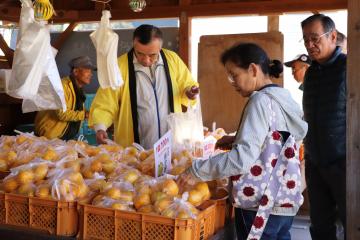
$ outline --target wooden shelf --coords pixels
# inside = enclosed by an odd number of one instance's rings
[[[0,105],[18,104],[22,104],[22,99],[20,99],[14,98],[10,96],[5,93],[0,93]]]

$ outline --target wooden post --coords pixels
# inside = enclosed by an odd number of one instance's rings
[[[347,197],[347,240],[360,240],[360,173],[360,81],[359,83],[360,75],[359,69],[360,67],[360,47],[358,43],[360,36],[360,0],[348,0],[348,45],[347,72],[347,154]]]
[[[191,38],[191,18],[189,17],[188,16],[186,12],[181,12],[180,17],[179,39],[179,54],[182,59],[184,62],[188,67],[190,70],[190,63],[191,59],[190,55],[191,51],[190,36]]]
[[[58,37],[53,45],[53,47],[57,49],[58,50],[60,50],[61,47],[66,40],[70,35],[74,29],[77,25],[79,23],[73,22],[72,22],[60,36]]]
[[[11,66],[8,61],[6,57],[4,56],[0,56],[0,69],[11,69]]]
[[[279,31],[279,17],[278,15],[274,15],[272,16],[268,16],[268,32],[273,31]]]
[[[94,6],[94,10],[98,11],[102,12],[101,11],[105,9],[105,3],[95,2],[93,3],[95,3]]]
[[[0,35],[0,49],[3,51],[6,58],[9,66],[11,67],[12,65],[14,52],[11,48],[10,49],[8,45],[1,34]]]

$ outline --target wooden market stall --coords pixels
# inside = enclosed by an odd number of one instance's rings
[[[325,10],[348,9],[348,70],[347,74],[348,80],[347,129],[347,239],[354,240],[360,239],[360,223],[359,219],[360,213],[360,133],[360,86],[359,82],[360,74],[358,70],[360,66],[360,47],[358,43],[360,38],[360,0],[244,0],[240,1],[230,0],[149,0],[145,9],[139,13],[132,12],[128,5],[128,1],[121,0],[109,2],[112,16],[112,20],[179,18],[179,54],[186,64],[190,65],[191,35],[191,18],[198,17],[221,16],[251,14],[269,16],[269,30],[278,31],[278,15],[291,12],[303,12],[307,11],[318,12]],[[99,21],[104,4],[88,0],[53,0],[52,3],[58,15],[52,19],[53,23],[69,23],[68,28],[54,41],[53,46],[61,51],[61,48],[79,22]],[[10,133],[16,125],[29,122],[33,118],[31,114],[25,115],[21,114],[21,101],[9,97],[3,93],[0,93],[0,135]],[[4,25],[18,22],[20,10],[20,0],[2,0],[0,4],[0,19]],[[0,57],[0,69],[7,69],[12,67],[13,52],[0,34],[0,47],[5,55]],[[206,106],[206,100],[202,100],[202,104]]]

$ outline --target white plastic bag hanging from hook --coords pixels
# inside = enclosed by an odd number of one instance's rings
[[[63,89],[57,66],[55,60],[55,49],[50,46],[50,34],[49,29],[45,22],[39,22],[34,19],[34,12],[31,0],[22,0],[22,6],[20,18],[20,28],[16,48],[14,54],[13,64],[10,78],[6,82],[6,92],[11,96],[24,99],[22,108],[23,112],[27,112],[51,109],[61,109],[66,110],[66,106]]]
[[[119,88],[123,85],[123,81],[120,70],[118,64],[117,58],[118,44],[118,35],[111,29],[110,22],[111,13],[107,10],[102,11],[102,16],[99,28],[89,35],[96,49],[97,57],[97,68],[98,80],[101,88],[107,88],[111,87],[113,89]]]

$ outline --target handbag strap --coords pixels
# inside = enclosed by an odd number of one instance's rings
[[[284,160],[281,153],[280,153],[275,165],[272,170],[269,181],[268,181],[264,190],[264,193],[260,201],[259,207],[247,239],[249,240],[254,239],[260,239],[264,230],[270,214],[275,202],[275,198],[277,195],[280,188],[280,183],[279,179],[276,174],[281,164]],[[272,97],[266,94],[269,98],[270,102],[269,106],[271,114],[269,118],[270,124],[270,132],[276,132],[277,130],[276,112],[274,110],[273,101]],[[266,197],[269,190],[273,197],[273,198]],[[290,139],[287,139],[283,146],[285,146],[287,141]],[[284,165],[287,167],[287,160]]]
[[[270,180],[267,184],[263,195],[260,201],[259,207],[249,234],[247,240],[256,239],[260,239],[264,230],[275,202],[275,198],[277,197],[281,185],[280,179],[277,175],[278,170],[279,171],[281,163],[285,165],[286,170],[289,162],[284,158],[284,150],[286,146],[295,146],[287,142],[292,142],[292,138],[288,138],[284,144],[282,148],[282,152],[280,154],[271,174]],[[271,193],[271,197],[267,195]]]
[[[270,102],[269,106],[268,104],[270,110],[269,125],[269,131],[273,131],[272,132],[276,131],[277,126],[276,121],[276,113],[273,108],[273,102],[271,97],[267,94],[266,94],[268,97]],[[240,122],[238,127],[238,131],[239,131],[244,115],[245,110],[248,105],[249,101],[245,104],[244,110],[241,116]],[[231,186],[228,188],[232,189],[232,181],[235,181],[239,179],[241,175],[237,175],[235,176],[231,176],[230,179]],[[238,133],[237,131],[236,135],[236,137]],[[260,93],[259,91],[258,95]]]
[[[276,102],[278,105],[281,113],[284,115],[284,111],[279,101],[270,94],[266,92],[263,93],[266,94],[270,100],[271,102],[271,107],[273,106],[272,103],[272,102]],[[287,128],[288,129],[289,129],[288,124],[285,120],[285,124]],[[273,113],[274,114],[276,115],[275,111],[272,109],[271,109]],[[274,130],[278,130],[277,129],[276,125]]]

